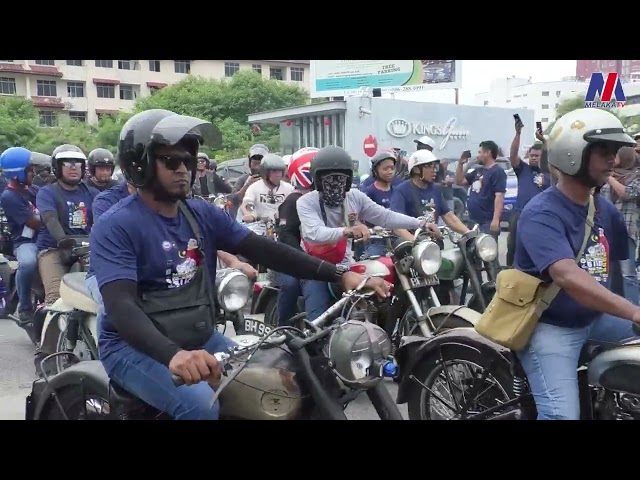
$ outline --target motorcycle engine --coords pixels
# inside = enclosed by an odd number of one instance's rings
[[[617,395],[618,414],[618,418],[621,419],[632,419],[636,420],[640,419],[640,397],[638,396],[624,393]],[[621,418],[620,414],[624,415],[624,418]]]

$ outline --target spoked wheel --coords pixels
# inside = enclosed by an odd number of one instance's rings
[[[58,399],[64,411],[64,415],[54,398],[50,400],[45,414],[43,419],[50,420],[105,420],[112,419],[110,416],[110,407],[105,393],[90,391],[85,384],[84,393],[79,386],[66,387],[58,393]]]
[[[512,384],[512,379],[507,362],[493,362],[489,368],[488,359],[483,357],[477,350],[444,346],[422,361],[414,376],[408,403],[409,418],[413,420],[463,420],[505,403],[514,398]],[[498,408],[495,414],[503,413]]]

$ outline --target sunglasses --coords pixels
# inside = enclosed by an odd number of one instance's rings
[[[186,169],[190,171],[195,169],[197,165],[198,161],[197,157],[192,155],[156,155],[154,159],[161,161],[164,166],[168,169],[173,171],[177,170],[183,163],[185,165]]]
[[[71,168],[75,167],[76,168],[81,168],[83,163],[84,162],[70,161],[63,161],[62,164],[64,167]]]

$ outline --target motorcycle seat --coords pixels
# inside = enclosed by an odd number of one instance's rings
[[[603,352],[617,348],[623,345],[632,345],[640,343],[640,339],[637,337],[629,337],[631,338],[624,339],[619,342],[605,342],[589,341],[583,346],[579,360],[579,366],[585,365]]]
[[[150,407],[143,401],[113,381],[112,379],[109,383],[109,404],[114,411],[113,413],[120,414],[143,410]]]
[[[75,272],[66,274],[62,278],[59,292],[61,298],[65,304],[72,308],[90,313],[97,314],[98,310],[98,306],[91,297],[87,289],[85,282],[86,272]]]

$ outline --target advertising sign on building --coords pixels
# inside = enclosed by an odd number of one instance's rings
[[[363,88],[379,88],[384,92],[412,92],[428,90],[461,88],[461,60],[310,60],[310,79],[311,98],[324,97],[347,96],[361,94]]]

